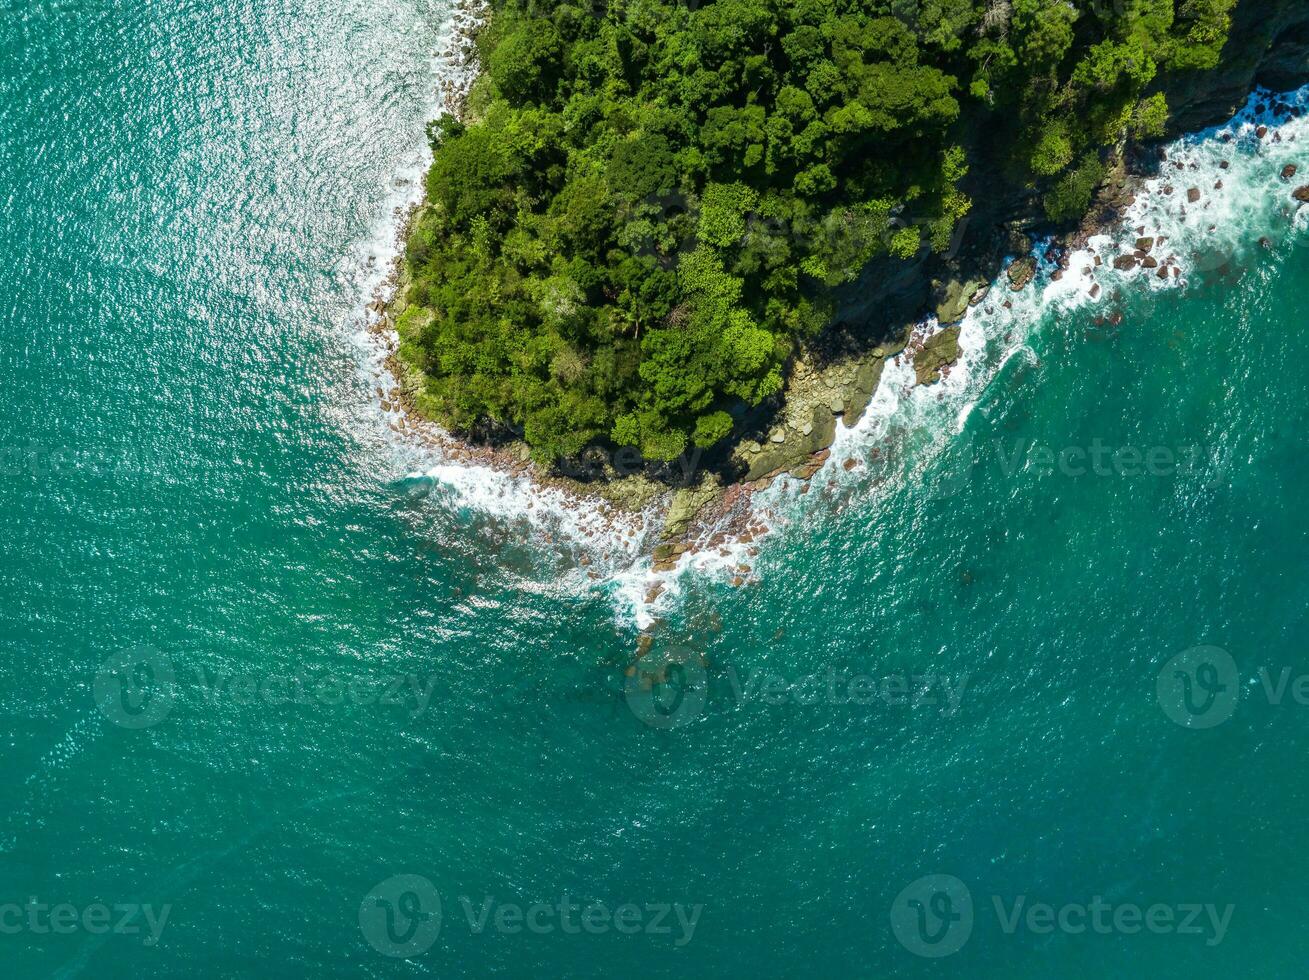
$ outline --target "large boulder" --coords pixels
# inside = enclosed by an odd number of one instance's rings
[[[697,486],[680,489],[674,495],[668,509],[664,527],[664,537],[669,538],[677,537],[685,533],[702,510],[716,499],[722,490],[712,477],[707,477]]]
[[[960,330],[957,326],[940,331],[927,340],[923,347],[915,356],[914,365],[917,384],[922,385],[932,384],[940,380],[942,367],[956,363],[962,352],[959,342]]]
[[[1034,278],[1037,266],[1035,258],[1027,256],[1014,261],[1008,268],[1008,277],[1013,291],[1019,291],[1026,287]]]
[[[827,405],[814,404],[798,428],[791,424],[779,431],[782,440],[747,446],[745,451],[748,468],[746,479],[752,481],[802,465],[811,455],[831,446],[836,436],[836,415]]]
[[[987,284],[980,280],[971,280],[964,283],[953,279],[941,289],[942,298],[936,309],[938,322],[944,326],[953,325],[963,319],[969,307],[971,298]]]
[[[879,357],[868,357],[859,364],[849,389],[849,394],[843,406],[843,414],[845,425],[850,428],[855,425],[865,412],[880,381],[885,365],[884,359]]]

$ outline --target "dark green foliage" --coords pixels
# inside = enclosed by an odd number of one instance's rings
[[[1011,155],[1005,166],[1021,180],[1041,180],[1052,220],[1076,219],[1103,176],[1100,149],[1124,136],[1159,133],[1168,107],[1146,90],[1161,68],[1212,68],[1226,36],[1232,0],[1120,0],[1117,4],[1052,0],[621,0],[545,4],[537,0],[495,0],[493,18],[478,40],[486,75],[478,84],[469,126],[445,116],[428,127],[436,157],[427,182],[429,204],[414,227],[406,253],[413,286],[401,327],[403,356],[426,374],[423,408],[460,430],[488,420],[519,430],[542,460],[574,454],[591,441],[637,446],[648,459],[670,459],[693,445],[707,448],[731,434],[733,409],[777,394],[795,341],[819,333],[830,318],[826,288],[853,280],[872,258],[945,250],[971,202],[959,187],[969,171],[964,132],[996,130]]]

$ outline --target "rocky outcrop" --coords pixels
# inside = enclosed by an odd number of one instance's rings
[[[706,476],[698,486],[680,489],[674,494],[669,504],[664,526],[664,538],[679,537],[687,532],[704,509],[716,499],[721,492],[721,486],[713,476]]]
[[[1288,90],[1302,85],[1309,76],[1309,7],[1300,0],[1240,0],[1233,9],[1231,32],[1219,66],[1209,71],[1175,73],[1164,78],[1160,87],[1171,109],[1169,126],[1173,135],[1209,127],[1230,116],[1244,101],[1256,85],[1263,85],[1275,91]]]
[[[585,489],[624,509],[640,510],[664,495],[670,499],[664,536],[684,537],[718,513],[724,499],[762,480],[785,474],[807,479],[825,462],[840,419],[852,426],[866,412],[889,358],[904,350],[911,334],[907,327],[932,311],[944,328],[909,351],[918,384],[934,384],[960,356],[958,324],[1000,275],[1005,256],[1023,256],[1008,267],[1008,286],[1015,291],[1027,288],[1036,274],[1036,261],[1027,255],[1032,234],[1050,231],[1041,204],[1041,188],[1015,176],[1008,164],[1009,146],[1018,133],[1004,130],[1005,121],[984,113],[970,119],[966,111],[959,125],[971,168],[963,186],[973,205],[946,253],[923,251],[908,262],[884,256],[868,264],[856,281],[833,290],[834,323],[815,349],[803,351],[794,363],[783,399],[750,411],[739,419],[735,445],[723,447],[707,463],[710,473],[694,486],[614,472],[612,466],[585,482]],[[1304,0],[1239,0],[1234,10],[1231,35],[1218,69],[1165,75],[1157,85],[1171,107],[1168,138],[1223,122],[1243,103],[1257,83],[1276,91],[1295,88],[1309,79],[1309,3]],[[1081,234],[1111,222],[1133,202],[1137,163],[1155,152],[1134,154],[1133,148],[1105,157],[1108,176]],[[1117,256],[1113,265],[1126,269],[1141,266],[1164,278],[1171,273],[1161,242],[1140,238],[1134,253]],[[489,461],[517,473],[537,470],[513,444],[495,452]],[[397,374],[403,392],[390,398],[410,409],[420,390],[409,376]],[[1189,202],[1198,203],[1203,196],[1199,187],[1186,188],[1180,173],[1174,178]],[[656,557],[663,562],[675,561],[687,546],[679,543]],[[1294,200],[1309,204],[1309,184],[1293,190]],[[1299,170],[1289,165],[1280,176],[1291,182]]]
[[[959,342],[960,328],[952,327],[941,331],[928,339],[914,356],[914,366],[917,385],[931,384],[940,380],[942,369],[957,362],[962,353]]]
[[[1021,291],[1032,281],[1035,276],[1037,266],[1034,258],[1030,256],[1025,256],[1013,262],[1010,266],[1007,273],[1012,291]]]
[[[742,441],[735,451],[734,460],[748,482],[788,473],[805,480],[822,461],[816,458],[830,447],[835,439],[838,417],[851,427],[863,416],[881,379],[886,360],[903,350],[907,340],[907,336],[878,346],[856,356],[839,357],[819,366],[806,360],[798,361],[792,369],[782,407],[770,428],[753,438]]]
[[[944,326],[952,325],[961,321],[979,293],[988,288],[988,282],[981,279],[971,279],[964,281],[953,278],[938,289],[941,299],[936,308],[936,315],[939,323]]]

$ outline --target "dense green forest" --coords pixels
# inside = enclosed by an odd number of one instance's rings
[[[851,281],[876,256],[910,259],[928,250],[944,251],[971,203],[961,188],[970,166],[967,133],[1003,133],[1006,174],[1039,187],[1050,220],[1080,217],[1102,177],[1102,150],[1125,137],[1161,134],[1169,107],[1150,87],[1160,72],[1213,68],[1226,39],[1233,0],[613,0],[607,3],[494,0],[492,16],[477,41],[484,70],[469,99],[467,125],[447,116],[428,127],[436,157],[407,247],[410,305],[400,317],[401,356],[425,375],[418,408],[461,432],[491,425],[521,433],[541,461],[571,456],[590,443],[636,446],[647,459],[673,459],[692,444],[707,448],[730,434],[735,410],[781,392],[785,365],[796,344],[820,332],[832,319],[828,288]]]

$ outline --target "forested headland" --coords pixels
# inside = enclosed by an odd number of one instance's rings
[[[1107,150],[1123,140],[1161,135],[1170,111],[1158,81],[1166,73],[1209,71],[1219,64],[1235,0],[629,0],[560,2],[497,0],[476,42],[483,70],[461,120],[447,115],[428,127],[435,158],[406,246],[407,304],[399,318],[400,357],[423,375],[415,406],[457,433],[507,431],[523,437],[540,463],[573,456],[589,444],[636,448],[651,461],[724,441],[742,412],[781,393],[789,357],[833,321],[832,289],[853,280],[875,258],[909,262],[929,251],[945,252],[973,203],[965,189],[974,150],[985,139],[1009,181],[1032,189],[1052,227],[1079,219],[1103,176]]]

